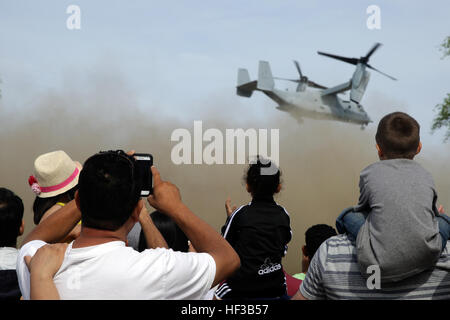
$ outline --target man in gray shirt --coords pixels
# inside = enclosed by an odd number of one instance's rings
[[[399,281],[421,272],[435,265],[446,245],[449,235],[450,226],[448,217],[440,214],[436,206],[437,196],[432,176],[412,158],[420,152],[422,146],[419,135],[420,127],[416,120],[404,113],[396,112],[386,116],[380,121],[376,136],[377,148],[380,161],[369,166],[362,171],[360,177],[360,196],[358,205],[343,212],[337,220],[337,228],[340,233],[348,233],[350,240],[356,240],[357,258],[361,273],[365,274],[369,266],[376,266],[380,268],[382,282],[386,283]]]

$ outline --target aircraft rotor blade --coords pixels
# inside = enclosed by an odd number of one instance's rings
[[[366,64],[367,67],[382,74],[387,77],[391,79],[396,81],[397,79],[375,68],[368,64]]]
[[[364,58],[365,58],[366,62],[368,61],[370,57],[382,44],[380,43],[375,43],[375,44],[369,51]]]
[[[345,57],[340,56],[326,53],[318,51],[318,54],[322,55],[335,59],[355,65],[359,62],[359,59],[355,58],[351,58]]]
[[[299,61],[294,60],[293,61],[300,76],[300,78],[304,78],[303,77],[300,66],[298,62]]]
[[[300,79],[289,79],[285,78],[273,77],[275,79],[280,80],[289,81],[297,83],[299,83],[303,81]]]
[[[327,89],[327,87],[323,86],[312,81],[309,81],[307,82],[308,86],[315,88],[322,89]]]
[[[309,86],[314,88],[323,89],[327,89],[327,87],[323,86],[312,81],[307,80],[306,83]],[[300,79],[291,79],[275,77],[273,78],[279,80],[290,81],[296,83],[300,83],[304,82],[306,81],[304,81]]]

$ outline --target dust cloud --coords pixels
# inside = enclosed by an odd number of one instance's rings
[[[202,120],[204,128],[217,128],[225,132],[225,128],[280,128],[280,165],[282,172],[283,189],[276,199],[290,214],[293,237],[283,264],[288,273],[301,272],[301,247],[304,243],[304,234],[307,228],[315,224],[324,223],[334,226],[336,217],[341,210],[356,203],[359,195],[358,185],[360,172],[364,167],[377,160],[374,138],[376,125],[372,124],[363,131],[359,126],[327,121],[306,121],[300,125],[288,114],[277,111],[270,101],[259,107],[259,116],[252,115],[253,109],[243,109],[242,105],[231,99],[223,101],[208,99],[191,110],[205,110],[201,116],[189,114],[189,105],[181,112],[184,118],[172,116],[161,111],[161,106],[140,106],[138,100],[121,75],[107,73],[88,76],[81,90],[79,82],[64,81],[64,89],[51,89],[27,99],[27,105],[9,106],[0,101],[0,185],[11,189],[23,198],[25,206],[26,235],[34,226],[32,220],[32,204],[34,197],[27,183],[28,176],[32,173],[34,159],[41,154],[60,149],[65,150],[73,159],[81,162],[100,150],[121,149],[152,153],[163,178],[174,183],[180,188],[183,199],[192,210],[219,231],[226,218],[224,207],[225,199],[230,196],[234,205],[245,204],[251,200],[244,187],[243,175],[247,165],[174,165],[170,157],[172,148],[176,143],[170,140],[172,131],[178,128],[186,128],[192,133],[194,120]],[[449,209],[450,169],[448,162],[450,151],[424,147],[423,153],[417,158],[434,176],[440,198],[440,203]],[[234,90],[225,95],[234,95]]]

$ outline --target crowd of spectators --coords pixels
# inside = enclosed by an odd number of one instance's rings
[[[404,113],[396,112],[385,116],[379,123],[375,139],[379,160],[362,170],[359,183],[360,195],[358,203],[348,209],[336,208],[336,227],[320,224],[309,227],[305,234],[305,244],[301,249],[301,272],[290,276],[283,267],[283,260],[295,230],[291,230],[290,215],[284,207],[275,201],[276,194],[282,192],[281,169],[270,175],[261,173],[263,168],[271,164],[259,157],[248,166],[244,179],[245,187],[251,198],[250,203],[234,207],[228,198],[225,203],[226,219],[220,233],[192,212],[181,199],[180,190],[173,184],[163,179],[156,167],[152,166],[153,192],[146,198],[141,197],[141,180],[137,176],[135,152],[111,151],[95,153],[81,165],[63,151],[46,153],[34,159],[34,175],[29,177],[29,184],[36,197],[33,205],[34,227],[18,247],[17,238],[24,233],[24,208],[21,198],[10,190],[0,187],[0,299],[157,299],[280,300],[329,299],[450,299],[450,251],[447,245],[450,233],[450,219],[439,204],[432,175],[413,158],[421,151],[420,127],[416,120]]]

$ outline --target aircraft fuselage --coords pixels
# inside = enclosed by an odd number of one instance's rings
[[[322,95],[320,90],[307,89],[303,91],[295,92],[274,89],[270,92],[263,92],[279,104],[277,109],[291,113],[295,116],[315,119],[336,120],[343,122],[349,122],[362,125],[366,125],[372,121],[361,105],[353,101],[348,101],[340,99],[336,94]],[[282,99],[274,99],[274,95]],[[283,100],[282,104],[279,100]]]

